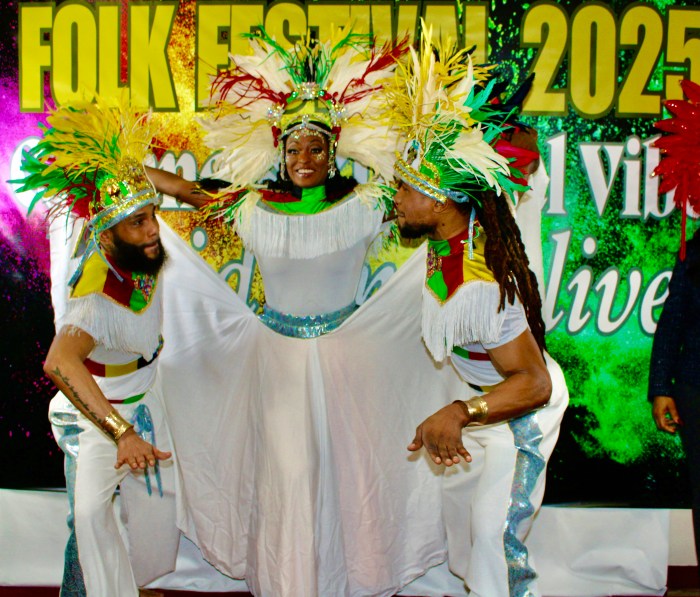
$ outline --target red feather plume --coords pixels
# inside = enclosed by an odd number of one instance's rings
[[[688,80],[682,80],[681,86],[688,100],[669,100],[663,103],[673,117],[655,123],[656,128],[666,133],[653,144],[661,150],[661,161],[653,173],[661,177],[659,192],[666,193],[675,189],[674,201],[681,211],[682,222],[680,259],[685,259],[687,205],[690,205],[694,211],[700,213],[700,85]]]

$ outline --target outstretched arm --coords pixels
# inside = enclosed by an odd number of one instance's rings
[[[153,168],[148,166],[144,166],[146,173],[158,192],[171,196],[179,201],[191,205],[196,208],[200,208],[208,201],[209,197],[202,189],[197,182],[189,181],[176,174],[164,170]]]
[[[93,349],[95,345],[94,339],[84,331],[74,327],[62,329],[52,342],[44,366],[44,371],[59,389],[87,418],[113,438],[117,446],[117,458],[115,469],[127,464],[133,469],[144,468],[148,465],[155,466],[156,460],[168,459],[172,454],[157,449],[137,435],[132,427],[124,424],[85,366],[84,361]]]
[[[429,417],[419,425],[414,438],[408,449],[414,452],[425,446],[434,462],[448,466],[459,462],[461,457],[470,462],[471,457],[462,442],[462,428],[472,423],[495,423],[520,416],[549,402],[552,388],[551,381],[544,359],[531,332],[527,330],[513,340],[488,351],[491,361],[504,379],[488,393],[476,399],[477,411],[460,401],[447,405]],[[484,400],[484,404],[479,404],[478,399]],[[483,417],[484,409],[489,413]]]

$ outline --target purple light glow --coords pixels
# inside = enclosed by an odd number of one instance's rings
[[[10,78],[0,79],[0,114],[13,114],[12,118],[4,118],[0,123],[0,234],[18,255],[26,259],[32,259],[36,264],[37,274],[49,275],[49,253],[44,220],[40,212],[27,218],[26,207],[16,200],[12,186],[7,181],[21,175],[18,168],[16,153],[18,148],[26,138],[38,135],[37,125],[44,118],[43,114],[18,112],[18,93],[17,82]]]

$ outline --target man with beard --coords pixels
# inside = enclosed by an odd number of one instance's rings
[[[408,449],[415,452],[424,446],[434,463],[446,466],[443,488],[443,515],[447,532],[449,568],[464,580],[472,597],[502,597],[518,595],[539,595],[535,573],[524,541],[543,498],[544,470],[555,443],[569,395],[560,368],[546,353],[540,299],[535,276],[530,270],[510,203],[514,192],[523,190],[522,173],[513,168],[521,152],[502,135],[507,113],[485,101],[493,85],[486,70],[473,67],[465,51],[431,45],[431,32],[424,27],[422,55],[415,53],[390,94],[390,104],[395,106],[391,121],[408,135],[405,152],[394,164],[399,187],[394,198],[398,227],[404,237],[428,236],[427,267],[422,306],[422,338],[435,361],[450,360],[464,382],[463,398],[439,409],[420,424]]]
[[[56,440],[65,454],[65,471],[70,510],[68,520],[70,535],[66,549],[62,596],[129,597],[152,593],[138,588],[174,569],[180,535],[175,523],[174,471],[157,376],[157,358],[162,347],[162,291],[158,278],[166,257],[160,238],[156,209],[161,200],[144,173],[142,161],[151,139],[146,118],[130,113],[126,107],[116,110],[99,101],[60,108],[50,116],[40,143],[24,155],[24,190],[46,188],[39,193],[54,196],[52,216],[65,209],[87,225],[76,250],[83,253],[70,281],[65,313],[57,312],[56,333],[43,368],[60,391],[50,403],[49,416]],[[113,498],[118,486],[121,498],[121,515],[128,532],[128,547],[117,523]]]

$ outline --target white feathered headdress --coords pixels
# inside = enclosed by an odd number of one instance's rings
[[[217,161],[217,177],[232,181],[234,188],[242,188],[259,182],[269,170],[279,163],[279,141],[298,128],[314,129],[328,135],[331,161],[336,156],[353,160],[387,179],[391,178],[398,137],[383,117],[383,102],[378,93],[389,80],[399,57],[407,52],[407,41],[375,48],[371,35],[335,30],[330,41],[322,43],[307,38],[287,51],[260,27],[257,33],[248,35],[253,55],[231,55],[232,67],[220,73],[213,82],[211,97],[214,116],[201,122],[206,131],[206,143],[210,148],[221,151]]]

